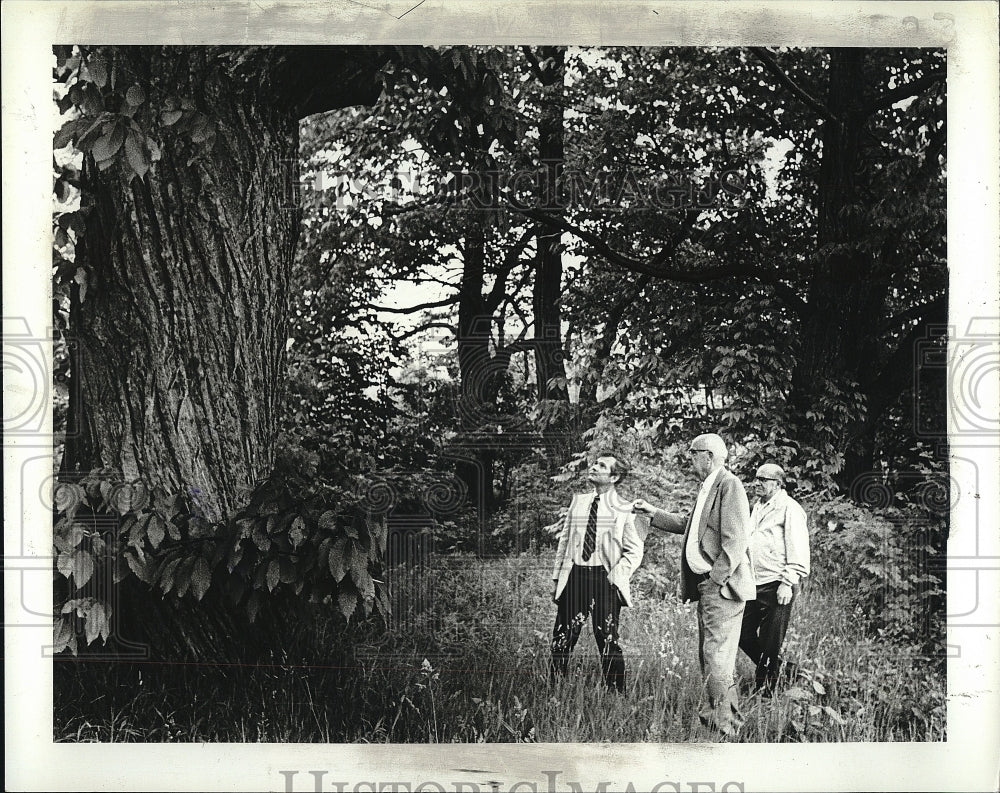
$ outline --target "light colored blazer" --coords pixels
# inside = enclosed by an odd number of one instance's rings
[[[620,591],[625,605],[632,606],[630,578],[641,562],[643,555],[643,542],[637,531],[631,501],[623,500],[613,487],[606,495],[606,505],[612,509],[615,515],[613,528],[607,532],[600,532],[595,552],[608,574],[608,581]],[[552,577],[556,582],[556,598],[560,595],[567,583],[574,558],[582,549],[586,532],[587,517],[593,493],[574,495],[562,524]]]
[[[743,601],[756,599],[756,587],[753,566],[749,555],[750,517],[749,503],[741,480],[726,469],[722,469],[708,492],[697,530],[701,552],[714,564],[708,576],[720,589],[723,596],[732,600]],[[688,565],[685,551],[693,513],[683,515],[657,510],[651,518],[651,526],[683,535],[681,554],[681,600],[699,600],[698,579]]]

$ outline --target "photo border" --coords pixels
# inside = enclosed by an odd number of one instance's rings
[[[52,744],[52,670],[41,649],[51,645],[51,511],[28,497],[39,489],[22,481],[22,471],[51,474],[51,410],[39,420],[40,443],[27,434],[4,437],[6,789],[14,790],[288,790],[314,790],[312,770],[323,770],[322,790],[342,790],[415,789],[524,790],[596,789],[673,790],[985,790],[995,787],[1000,736],[1000,651],[998,647],[1000,555],[997,532],[998,437],[948,432],[954,475],[961,490],[951,517],[947,602],[949,651],[947,741],[939,743],[801,745],[703,744],[371,745],[331,744]],[[998,337],[998,138],[997,4],[990,2],[700,2],[695,0],[612,2],[577,1],[369,0],[328,4],[273,0],[211,3],[129,0],[60,2],[16,1],[3,3],[3,315],[23,322],[27,338],[42,341],[44,372],[51,372],[51,294],[52,132],[59,122],[50,96],[53,43],[266,44],[587,44],[948,47],[948,201],[949,323],[958,337]],[[4,399],[46,398],[4,365]],[[980,394],[997,403],[996,372],[987,372]],[[17,325],[4,321],[4,355],[19,340]]]

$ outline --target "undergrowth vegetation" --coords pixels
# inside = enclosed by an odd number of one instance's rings
[[[554,607],[548,598],[549,555],[523,554],[490,560],[462,554],[435,557],[422,567],[397,567],[389,576],[397,611],[388,627],[365,621],[349,628],[316,605],[297,615],[309,629],[297,631],[271,659],[252,664],[110,662],[62,656],[56,660],[56,741],[477,742],[590,741],[662,742],[716,740],[702,731],[694,714],[700,693],[695,606],[680,603],[674,595],[677,540],[653,534],[647,542],[647,557],[636,577],[637,605],[623,613],[623,635],[629,679],[625,697],[604,691],[590,627],[584,629],[567,677],[551,687],[547,679],[548,646]],[[867,616],[831,576],[818,575],[800,594],[786,642],[786,656],[799,663],[799,675],[770,700],[747,694],[753,668],[742,654],[737,666],[746,723],[734,740],[744,742],[807,741],[924,741],[945,739],[944,662],[872,630]]]

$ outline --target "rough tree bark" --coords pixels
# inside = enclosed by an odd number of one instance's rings
[[[483,429],[484,421],[495,408],[497,397],[505,368],[499,371],[489,349],[493,314],[488,308],[483,292],[485,273],[485,223],[483,213],[473,210],[468,214],[463,260],[463,271],[459,295],[457,348],[461,385],[459,420],[465,441],[462,447],[451,450],[456,459],[456,473],[466,486],[468,501],[483,519],[492,510],[495,498],[493,486],[495,455],[492,450],[469,440]]]
[[[561,233],[555,226],[539,223],[537,231],[537,259],[533,292],[533,311],[535,327],[535,356],[538,398],[568,400],[562,336],[560,303],[562,284]],[[565,52],[563,47],[541,47],[538,53],[541,59],[538,70],[546,97],[539,125],[539,155],[541,171],[539,200],[541,211],[560,215],[560,181],[563,168],[564,148],[563,85]]]
[[[91,160],[86,167],[85,196],[90,205],[82,250],[92,278],[84,300],[73,305],[74,356],[71,376],[79,381],[73,415],[77,437],[68,441],[63,470],[85,470],[98,465],[120,469],[126,478],[150,477],[169,490],[185,490],[206,518],[217,521],[237,508],[253,482],[269,472],[284,370],[289,276],[300,223],[294,188],[297,178],[298,119],[307,113],[375,100],[378,93],[373,80],[378,53],[340,48],[262,48],[236,66],[211,48],[115,48],[115,60],[142,82],[151,103],[170,95],[187,97],[213,122],[217,138],[210,149],[178,136],[164,136],[161,160],[143,179],[115,167],[101,172]]]

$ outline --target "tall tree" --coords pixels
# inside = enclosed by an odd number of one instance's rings
[[[292,189],[297,180],[298,119],[320,110],[374,101],[380,91],[374,75],[385,55],[379,51],[339,48],[88,47],[77,53],[60,49],[57,74],[68,86],[63,108],[77,111],[57,135],[56,147],[72,142],[85,155],[82,182],[84,226],[76,265],[85,269],[86,290],[73,286],[70,324],[76,341],[71,375],[78,383],[63,468],[84,470],[101,465],[121,469],[127,479],[149,474],[169,490],[186,490],[206,519],[217,520],[233,511],[270,467],[285,365],[289,277],[300,220]],[[331,79],[303,81],[303,74],[335,76]]]
[[[656,287],[640,289],[615,343],[622,352],[619,385],[676,383],[686,392],[706,392],[694,420],[723,426],[762,453],[808,464],[814,483],[849,485],[858,473],[873,469],[878,435],[914,381],[914,342],[944,318],[947,281],[944,254],[944,53],[937,51],[895,50],[628,50],[597,78],[602,84],[618,73],[614,106],[582,125],[581,137],[601,142],[590,160],[592,174],[622,165],[646,210],[636,213],[628,200],[614,213],[577,212],[563,220],[537,217],[575,235],[582,252],[631,277],[637,287],[649,276]],[[577,322],[611,319],[584,296],[600,290],[602,268],[588,268],[588,276],[574,283]],[[675,207],[663,202],[655,174],[679,174],[691,187]],[[710,176],[723,177],[728,168],[739,180],[710,189]]]

